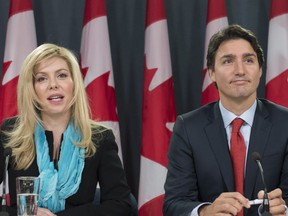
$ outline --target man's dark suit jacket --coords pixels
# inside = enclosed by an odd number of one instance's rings
[[[204,202],[212,202],[223,192],[234,192],[234,182],[233,171],[227,137],[219,107],[219,102],[215,102],[207,105],[194,111],[178,116],[176,121],[171,139],[168,157],[169,160],[167,177],[165,185],[165,197],[163,209],[164,215],[171,216],[189,215],[195,207]],[[263,185],[257,164],[252,158],[252,153],[255,151],[261,154],[261,161],[268,190],[268,192],[278,187],[282,189],[284,199],[288,204],[288,109],[284,108],[262,99],[257,99],[257,106],[251,131],[247,160],[245,178],[245,197],[251,200],[257,198],[257,193],[263,189]],[[259,206],[257,205],[245,210],[245,215],[256,216]]]

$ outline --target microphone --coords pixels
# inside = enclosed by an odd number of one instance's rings
[[[273,215],[269,213],[269,201],[268,196],[266,183],[264,177],[264,172],[260,160],[261,162],[261,157],[259,153],[257,152],[253,152],[252,155],[253,160],[257,163],[261,176],[262,181],[264,188],[264,194],[262,208],[260,206],[260,212],[262,216],[271,216]]]
[[[2,187],[3,185],[2,196],[2,209],[0,213],[0,216],[9,216],[9,214],[6,210],[6,188],[7,184],[6,179],[6,174],[8,167],[9,160],[12,153],[12,149],[9,147],[4,150],[5,164],[3,174],[3,183]]]

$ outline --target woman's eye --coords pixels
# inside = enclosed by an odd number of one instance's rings
[[[69,76],[65,73],[60,73],[58,76],[58,77],[63,79]]]
[[[36,81],[38,82],[42,82],[47,78],[43,77],[36,77]]]

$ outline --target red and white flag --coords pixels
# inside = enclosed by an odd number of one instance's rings
[[[34,17],[32,6],[32,0],[10,0],[10,8],[8,21],[7,26],[6,40],[4,54],[4,61],[2,69],[2,76],[0,88],[0,122],[2,122],[5,118],[15,116],[17,113],[17,86],[19,74],[24,60],[31,51],[36,48],[37,44]],[[9,205],[9,195],[7,198],[7,205]],[[0,187],[0,191],[2,194],[2,184]],[[7,183],[8,181],[8,174],[7,176]],[[6,193],[10,192],[6,190]]]
[[[34,49],[36,48],[37,44],[34,17],[32,6],[32,0],[10,0],[10,8],[8,22],[7,26],[6,41],[4,53],[4,61],[2,69],[2,76],[0,90],[0,122],[2,122],[5,118],[17,115],[17,93],[16,95],[17,89],[18,78],[22,64],[27,55]]]
[[[145,48],[145,67],[144,74],[143,97],[142,122],[142,143],[140,167],[139,198],[138,196],[139,216],[161,216],[164,196],[164,185],[166,177],[168,160],[167,159],[168,148],[172,131],[176,116],[172,76],[170,53],[167,24],[164,6],[164,0],[147,0],[146,15]]]
[[[118,152],[122,162],[122,151],[120,139],[120,132],[117,111],[112,62],[109,37],[105,0],[86,0],[84,19],[80,52],[81,54],[81,64],[84,81],[88,97],[93,119],[98,121],[105,126],[113,130],[119,150]]]
[[[266,85],[266,98],[274,102],[284,106],[288,107],[288,0],[271,0],[271,7],[269,27],[268,43],[267,60]]]
[[[209,41],[212,35],[221,29],[228,26],[228,21],[227,17],[226,12],[225,0],[208,0],[207,17],[206,23],[207,23],[206,27],[205,46],[204,57],[203,76],[202,93],[202,97],[201,104],[203,105],[219,99],[219,95],[217,90],[213,83],[212,82],[207,71],[206,62],[207,64],[206,55],[207,57],[207,52]]]

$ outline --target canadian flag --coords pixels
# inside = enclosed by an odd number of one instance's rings
[[[204,60],[203,74],[202,97],[201,104],[203,105],[213,101],[218,100],[219,97],[218,92],[216,88],[212,82],[207,71],[207,69],[206,65],[207,61],[206,59],[209,41],[213,34],[220,30],[221,29],[228,26],[228,21],[227,17],[226,12],[225,0],[208,0],[207,17],[206,24],[207,22],[206,29],[205,43]]]
[[[5,118],[17,115],[17,88],[18,78],[22,64],[27,55],[34,49],[36,48],[37,44],[35,27],[33,10],[32,9],[32,0],[10,0],[10,8],[8,22],[7,26],[6,41],[4,53],[4,61],[2,69],[2,80],[0,88],[0,121],[2,122]]]
[[[7,26],[6,41],[4,53],[4,61],[2,69],[2,77],[0,89],[0,122],[2,122],[5,118],[17,115],[17,87],[18,79],[21,67],[23,62],[26,57],[32,50],[36,48],[37,44],[35,27],[34,16],[32,6],[32,0],[10,0],[10,8],[8,21]],[[10,203],[8,194],[7,199],[7,205],[11,204]],[[6,193],[9,193],[9,187],[6,188]],[[0,193],[2,193],[2,183],[0,189]],[[8,182],[8,175],[6,175],[7,179],[6,182]]]
[[[163,0],[148,0],[146,10],[145,52],[145,63],[143,93],[142,126],[142,144],[140,164],[140,175],[138,203],[139,211],[139,216],[161,216],[164,196],[164,187],[167,171],[167,154],[171,135],[176,116],[172,76],[169,42],[167,24]]]
[[[274,102],[284,106],[288,107],[288,49],[288,0],[271,0],[271,7],[269,27],[268,44],[267,62],[266,83],[266,98]]]
[[[98,121],[105,126],[113,130],[119,150],[118,153],[122,162],[122,151],[120,139],[120,134],[119,123],[117,113],[115,90],[111,54],[106,9],[105,0],[86,0],[85,12],[84,17],[80,52],[81,56],[81,64],[84,81],[88,97],[93,119]]]

